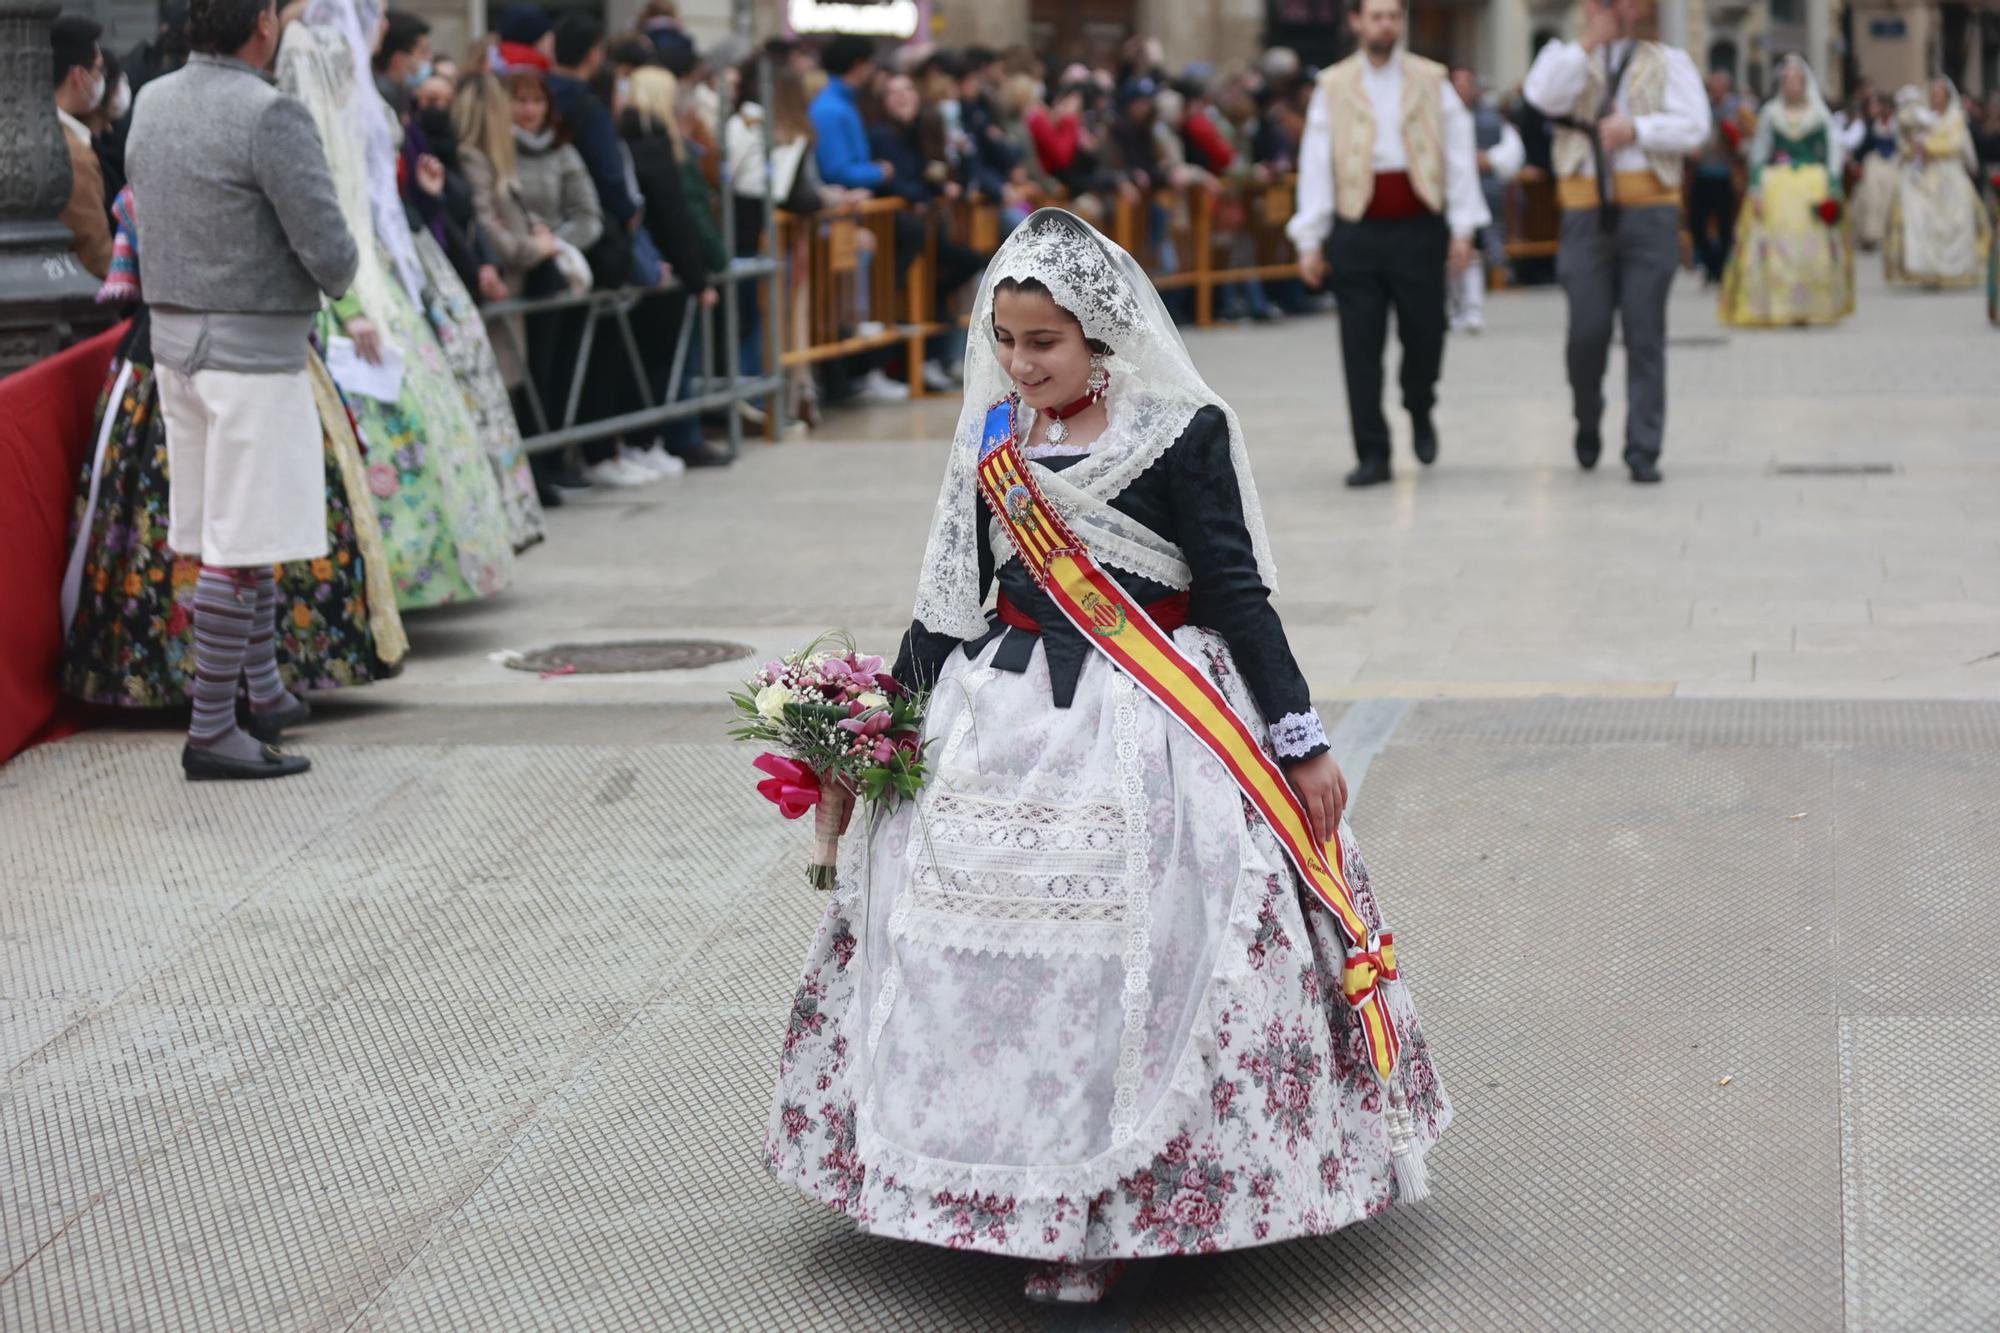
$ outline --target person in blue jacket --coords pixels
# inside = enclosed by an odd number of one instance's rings
[[[808,111],[816,136],[819,171],[825,182],[884,193],[895,174],[890,164],[873,158],[859,103],[860,91],[867,86],[875,71],[874,46],[868,37],[844,34],[832,40],[822,52],[822,66],[830,77],[826,86],[813,100]]]

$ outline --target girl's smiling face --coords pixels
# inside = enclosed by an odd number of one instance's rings
[[[1093,352],[1078,322],[1039,286],[1007,285],[999,287],[994,294],[993,331],[1000,366],[1013,381],[1025,405],[1040,410],[1064,407],[1086,396]]]

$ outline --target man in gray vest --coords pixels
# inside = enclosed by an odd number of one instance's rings
[[[309,763],[270,744],[309,711],[279,680],[272,640],[276,611],[275,564],[321,557],[328,553],[321,421],[307,368],[308,334],[322,297],[344,294],[359,258],[340,209],[318,134],[305,106],[276,88],[267,69],[278,48],[280,26],[274,0],[192,0],[188,28],[192,54],[186,67],[145,84],[134,110],[126,154],[169,459],[171,548],[202,561],[194,599],[193,715],[182,764],[188,779],[268,778],[304,772]],[[349,333],[370,360],[378,338],[364,322]],[[248,685],[249,721],[237,725],[238,682]]]
[[[1527,75],[1522,94],[1555,126],[1553,157],[1562,219],[1557,269],[1570,307],[1567,360],[1576,420],[1575,453],[1581,467],[1594,468],[1601,452],[1602,384],[1615,318],[1622,322],[1627,358],[1627,411],[1624,457],[1634,483],[1658,483],[1666,404],[1666,312],[1669,290],[1679,263],[1679,207],[1684,156],[1697,150],[1709,132],[1710,114],[1701,79],[1686,52],[1636,36],[1651,20],[1651,0],[1584,0],[1581,40],[1546,44]]]

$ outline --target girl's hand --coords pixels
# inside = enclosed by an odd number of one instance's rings
[[[1287,766],[1286,775],[1305,809],[1314,839],[1323,846],[1335,836],[1348,798],[1347,784],[1339,765],[1329,751]]]

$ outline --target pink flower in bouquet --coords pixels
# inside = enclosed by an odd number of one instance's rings
[[[897,745],[887,734],[892,720],[887,710],[878,710],[865,717],[851,717],[838,723],[839,728],[856,736],[857,752],[868,754],[877,762],[887,763],[895,756]]]
[[[757,785],[758,792],[777,805],[785,819],[796,819],[821,801],[822,791],[818,776],[806,765],[767,752],[753,760],[753,767],[771,776]]]

